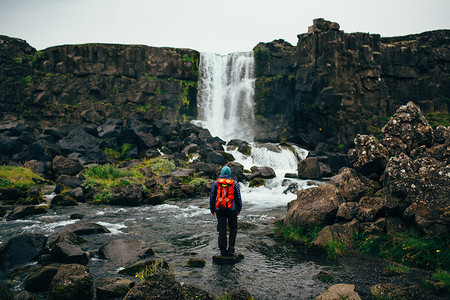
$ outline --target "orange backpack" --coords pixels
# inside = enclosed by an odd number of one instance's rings
[[[234,180],[230,179],[223,178],[219,178],[218,180],[217,178],[217,189],[216,204],[216,208],[225,208],[229,209],[231,208],[233,204],[235,187],[234,184]]]

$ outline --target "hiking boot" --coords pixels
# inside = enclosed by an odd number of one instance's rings
[[[228,256],[229,254],[227,250],[222,251],[221,249],[221,256]]]

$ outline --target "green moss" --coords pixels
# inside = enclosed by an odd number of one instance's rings
[[[118,94],[120,91],[118,87],[119,86],[114,86],[112,92],[114,94]]]
[[[197,187],[205,187],[207,184],[208,182],[209,181],[203,178],[198,178],[200,177],[196,178],[195,178],[190,181],[189,184],[193,185]]]
[[[160,157],[156,157],[158,158],[143,160],[141,164],[138,165],[133,167],[132,170],[137,170],[149,167],[154,172],[159,174],[161,173],[165,173],[167,174],[177,169],[176,168],[175,163],[171,160],[166,158]]]
[[[32,79],[32,75],[28,75],[24,77],[23,77],[21,81],[21,84],[24,85],[29,85],[31,83]]]
[[[290,241],[299,242],[305,246],[309,246],[314,241],[318,234],[324,227],[319,226],[308,228],[289,226],[285,225],[280,222],[276,222],[274,230],[276,235],[286,240]]]
[[[346,254],[347,250],[347,248],[345,244],[339,241],[332,239],[327,243],[327,244],[325,248],[327,254],[327,258],[332,259],[334,259],[342,257]]]
[[[450,114],[446,113],[427,113],[429,114],[424,114],[425,117],[429,123],[432,128],[435,129],[439,126],[442,125],[446,127],[450,126]]]
[[[30,170],[26,168],[20,167],[6,166],[2,165],[4,166],[0,166],[0,188],[9,189],[18,189],[25,190],[35,185],[35,180],[44,180],[43,178],[35,174]]]
[[[22,64],[23,60],[23,58],[19,57],[15,57],[17,58],[13,58],[12,61],[16,64]]]
[[[446,271],[445,271],[440,270],[434,273],[431,278],[432,280],[437,282],[441,282],[445,287],[450,288],[450,273]]]

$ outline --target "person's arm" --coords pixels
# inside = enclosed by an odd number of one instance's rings
[[[217,188],[217,182],[214,182],[213,186],[211,190],[210,199],[210,205],[209,203],[211,214],[215,215],[215,207]]]
[[[239,184],[236,180],[235,183],[235,202],[236,210],[237,210],[239,214],[242,208],[242,202],[241,195],[240,191]]]

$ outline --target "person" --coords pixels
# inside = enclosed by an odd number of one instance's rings
[[[235,245],[238,227],[237,222],[237,217],[240,213],[242,208],[242,201],[238,182],[232,179],[231,178],[231,170],[227,165],[221,169],[221,173],[217,180],[215,181],[211,190],[210,199],[210,209],[212,216],[216,215],[218,224],[217,225],[217,230],[219,234],[218,245],[222,256],[235,256]],[[227,246],[227,224],[229,229],[228,249]]]

